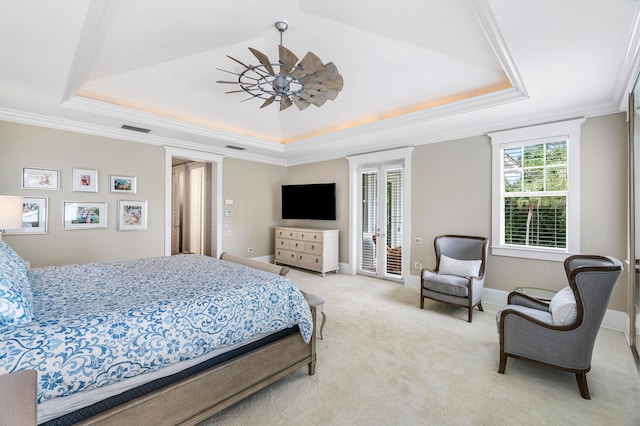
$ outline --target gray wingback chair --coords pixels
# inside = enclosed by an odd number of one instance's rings
[[[509,293],[508,304],[498,311],[496,318],[500,342],[500,363],[498,372],[504,374],[508,357],[530,360],[541,364],[575,373],[578,386],[581,396],[586,399],[590,399],[586,376],[591,367],[592,352],[595,340],[615,285],[622,272],[622,264],[615,258],[592,255],[576,255],[567,258],[564,263],[569,286],[557,293],[549,303],[542,302],[526,295],[515,292]]]
[[[436,257],[436,269],[423,269],[421,275],[421,289],[420,308],[423,309],[425,298],[465,307],[468,309],[468,322],[472,322],[473,308],[477,305],[479,310],[483,311],[481,300],[485,274],[487,253],[488,239],[483,237],[454,235],[440,235],[435,238],[434,242]]]

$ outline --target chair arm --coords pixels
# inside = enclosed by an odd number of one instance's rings
[[[508,294],[508,304],[519,305],[535,309],[547,311],[549,310],[549,303],[541,301],[530,296],[515,291]]]

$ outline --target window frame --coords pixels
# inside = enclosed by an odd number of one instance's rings
[[[489,133],[492,146],[492,237],[491,254],[494,255],[554,261],[563,261],[570,255],[580,253],[580,130],[585,117],[571,120]],[[511,245],[505,243],[504,227],[505,221],[504,201],[503,152],[505,148],[510,148],[544,143],[561,140],[567,142],[567,174],[568,178],[567,199],[567,235],[566,248],[559,248]]]

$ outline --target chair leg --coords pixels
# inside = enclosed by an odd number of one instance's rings
[[[588,388],[586,376],[586,372],[582,372],[580,373],[576,373],[576,378],[580,393],[583,398],[588,400],[592,398],[590,398],[590,394]]]
[[[478,306],[479,311],[484,312],[481,302],[479,302],[477,306]]]
[[[473,311],[473,307],[469,307],[468,312],[468,322],[471,323],[472,321]]]
[[[424,299],[425,299],[423,295],[421,295],[420,302],[420,308],[423,309],[424,307]]]
[[[500,354],[500,360],[498,372],[501,374],[504,374],[506,366],[507,360],[507,355],[501,349]]]

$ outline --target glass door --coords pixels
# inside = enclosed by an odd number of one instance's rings
[[[404,170],[401,163],[382,165],[368,165],[360,168],[361,205],[360,218],[360,251],[359,272],[385,278],[402,279],[402,253],[403,225],[402,221],[404,204],[403,197],[403,174]]]

